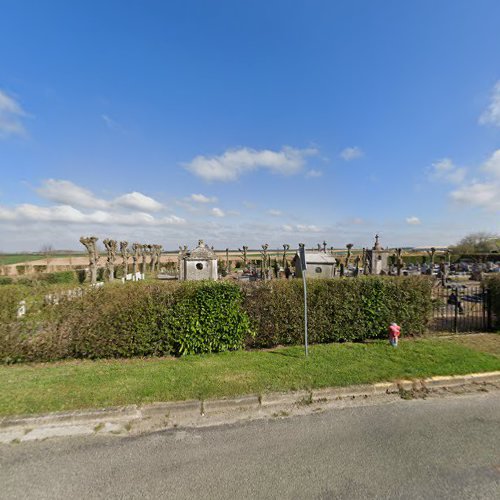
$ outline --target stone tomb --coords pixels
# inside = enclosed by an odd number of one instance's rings
[[[199,240],[197,247],[190,251],[188,250],[181,252],[179,256],[179,280],[217,280],[218,278],[217,257],[214,251],[204,244],[204,240]]]
[[[374,275],[389,274],[389,250],[382,248],[379,242],[379,237],[378,233],[375,237],[375,243],[371,251],[369,248],[366,252],[366,255],[368,263],[368,273]]]
[[[307,278],[314,278],[318,279],[335,277],[336,273],[336,258],[324,252],[318,251],[315,252],[307,251],[305,253],[307,269],[306,274]],[[295,267],[296,271],[295,277],[299,278],[303,277],[302,276],[301,266],[299,264],[299,253],[297,253],[293,259],[292,263]]]

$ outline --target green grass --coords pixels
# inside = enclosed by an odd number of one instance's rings
[[[311,346],[309,358],[305,360],[302,347],[281,348],[263,351],[242,351],[200,356],[190,356],[178,359],[164,358],[121,360],[76,361],[43,364],[0,366],[0,415],[26,414],[172,400],[201,399],[278,391],[284,391],[356,384],[440,375],[451,375],[487,371],[500,370],[500,356],[467,347],[452,339],[422,339],[413,341],[402,341],[397,350],[381,341],[365,344],[332,344]]]
[[[46,254],[0,254],[0,265],[9,265],[21,263],[29,262],[37,260],[44,260],[47,258]],[[51,264],[57,264],[57,259],[61,258],[80,257],[86,255],[82,253],[68,254],[63,253],[59,254],[56,253],[48,257]]]
[[[37,254],[2,254],[0,257],[0,265],[8,265],[27,262],[37,260],[43,259],[45,255]]]

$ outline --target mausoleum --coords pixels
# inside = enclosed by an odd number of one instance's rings
[[[307,269],[306,274],[308,278],[333,278],[336,274],[336,260],[333,256],[321,251],[314,252],[310,251],[306,251],[305,254]],[[301,278],[302,274],[301,267],[298,261],[299,257],[299,253],[296,253],[292,262],[296,270],[295,276]]]
[[[388,274],[389,270],[389,250],[382,248],[379,242],[379,236],[378,233],[375,237],[375,243],[372,249],[366,249],[366,255],[368,267],[368,274],[377,275],[384,274]]]
[[[215,252],[206,245],[203,240],[199,240],[197,247],[190,251],[186,250],[179,253],[179,280],[218,280],[217,257]]]

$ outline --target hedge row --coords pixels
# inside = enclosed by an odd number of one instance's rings
[[[318,343],[344,341],[359,341],[372,338],[380,338],[387,336],[387,327],[392,321],[400,324],[405,334],[420,334],[424,332],[432,311],[431,294],[432,283],[430,279],[418,276],[393,278],[389,277],[365,277],[354,279],[308,280],[308,330],[311,343]],[[251,318],[257,335],[248,339],[248,345],[254,347],[269,347],[281,344],[298,344],[303,341],[304,327],[303,287],[299,280],[264,282],[248,290],[244,306]]]
[[[188,354],[231,350],[246,347],[269,347],[281,344],[298,344],[303,342],[304,319],[302,283],[298,280],[261,283],[242,286],[227,282],[171,283],[134,283],[111,285],[87,293],[82,297],[46,307],[44,314],[27,315],[21,322],[6,318],[0,327],[0,361],[9,362],[36,360],[41,361],[68,358],[98,358]],[[405,334],[418,334],[424,331],[431,312],[431,281],[425,277],[386,278],[364,277],[356,279],[309,280],[308,285],[308,306],[310,342],[355,341],[386,336],[387,325],[393,321],[400,323]],[[13,305],[19,297],[12,298],[0,293],[0,311],[8,304]]]

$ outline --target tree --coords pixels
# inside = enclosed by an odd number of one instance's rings
[[[454,246],[450,249],[455,253],[481,253],[500,252],[500,235],[491,233],[481,232],[476,232],[465,236]]]
[[[46,260],[47,265],[49,265],[55,252],[54,248],[51,244],[46,244],[41,247],[40,251],[44,256]]]

